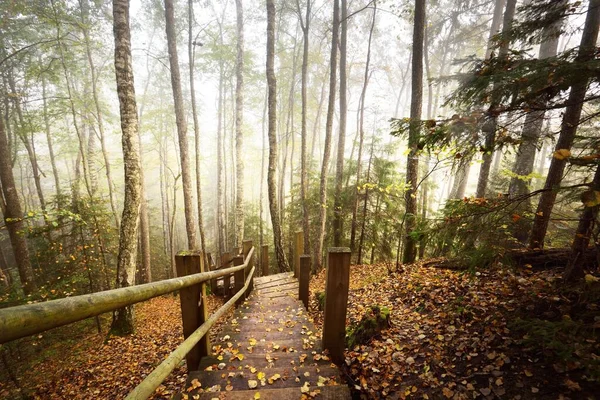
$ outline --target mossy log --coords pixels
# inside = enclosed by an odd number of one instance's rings
[[[353,348],[354,346],[367,343],[370,339],[385,330],[391,327],[390,316],[390,310],[386,307],[381,307],[377,305],[374,305],[367,311],[358,324],[354,327],[349,329],[346,336],[346,344],[349,349]]]

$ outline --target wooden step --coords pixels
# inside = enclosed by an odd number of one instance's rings
[[[297,387],[304,386],[307,381],[310,387],[318,388],[318,381],[323,385],[330,384],[341,384],[338,369],[330,366],[317,366],[299,367],[290,365],[282,367],[265,369],[254,367],[248,364],[248,368],[236,369],[237,368],[208,371],[196,371],[189,373],[187,387],[192,386],[191,382],[196,378],[201,383],[204,390],[214,387],[214,389],[221,388],[216,391],[239,390],[245,391],[250,390],[249,381],[256,381],[258,386],[255,388],[272,389],[291,387]],[[262,381],[258,378],[260,376],[264,377]],[[192,395],[198,392],[192,391]],[[251,372],[252,367],[255,372]]]
[[[235,359],[232,361],[228,358],[223,357],[220,360],[218,356],[203,357],[199,365],[199,369],[204,371],[207,367],[216,368],[221,362],[238,368],[248,365],[258,368],[271,368],[284,366],[284,367],[292,365],[301,366],[320,365],[324,366],[331,365],[331,360],[320,352],[312,351],[302,352],[286,353],[282,352],[262,354],[246,354],[243,360]]]
[[[256,390],[250,390],[213,393],[204,393],[200,394],[199,400],[212,400],[216,398],[220,400],[249,400],[257,398],[256,396],[257,392],[261,400],[297,400],[301,398],[302,392],[300,387],[294,387],[292,388],[271,389],[263,388]],[[320,391],[314,398],[317,400],[334,400],[351,399],[350,389],[345,385],[335,385],[337,386],[310,387],[310,392]],[[180,400],[183,398],[179,395],[173,399]],[[192,399],[192,396],[188,395],[188,399]]]

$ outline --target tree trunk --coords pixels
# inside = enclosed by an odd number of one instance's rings
[[[37,161],[37,157],[35,151],[33,137],[29,140],[28,135],[29,130],[25,125],[25,119],[21,108],[20,101],[12,73],[13,72],[8,72],[8,80],[11,90],[16,97],[14,99],[14,104],[17,115],[19,121],[20,129],[17,130],[19,137],[23,143],[28,155],[29,160],[32,168],[34,182],[40,205],[41,210],[45,212],[45,200],[41,184],[40,169]]]
[[[305,252],[308,253],[310,248],[310,235],[309,214],[307,198],[308,185],[307,176],[307,110],[308,106],[307,95],[308,69],[309,47],[309,32],[311,17],[311,0],[307,0],[306,5],[306,14],[305,21],[303,21],[298,2],[298,14],[303,34],[303,54],[301,76],[301,94],[302,104],[301,127],[301,160],[300,189],[302,208],[302,222],[304,245]]]
[[[274,0],[267,0],[266,4],[267,8],[267,48],[266,75],[268,87],[268,126],[269,148],[268,178],[268,194],[274,239],[275,254],[280,272],[289,271],[289,265],[285,253],[282,240],[282,235],[276,193],[276,168],[277,152],[276,129],[276,79],[274,69],[275,41],[275,7]]]
[[[339,0],[334,0],[333,11],[332,39],[330,61],[329,92],[328,106],[326,120],[325,139],[320,181],[320,212],[318,238],[315,249],[314,265],[317,272],[323,268],[323,250],[326,224],[327,208],[327,173],[329,164],[331,149],[331,137],[333,125],[336,91],[337,52],[340,21],[339,12],[340,7]]]
[[[116,204],[114,182],[112,178],[110,161],[108,157],[108,152],[105,141],[105,135],[102,111],[101,110],[97,86],[97,79],[95,66],[92,55],[88,24],[87,15],[87,6],[82,6],[82,22],[81,27],[83,34],[86,47],[86,54],[88,63],[90,70],[90,76],[92,84],[92,92],[96,114],[96,118],[98,126],[98,132],[100,137],[100,141],[105,167],[105,172],[107,180],[111,209],[117,230],[119,230],[119,225],[120,223]],[[87,5],[87,0],[82,4]],[[94,134],[90,133],[90,137]]]
[[[584,277],[584,266],[581,259],[587,250],[591,239],[594,234],[594,230],[597,226],[597,218],[600,205],[590,206],[586,205],[581,215],[572,245],[572,253],[563,275],[564,280],[568,282],[577,280]],[[591,183],[589,192],[594,196],[596,192],[600,192],[600,165],[596,170],[594,177]]]
[[[548,190],[542,193],[537,207],[529,243],[529,248],[543,248],[544,240],[557,193],[557,189],[561,182],[567,160],[553,157],[551,161],[544,188]],[[560,134],[554,150],[571,149],[576,134],[589,81],[585,78],[576,81],[571,87],[566,109],[563,115]],[[582,62],[593,58],[600,25],[600,0],[590,0],[585,24],[578,55],[575,62]]]
[[[335,248],[341,246],[343,224],[342,215],[342,192],[343,178],[344,156],[347,118],[347,17],[348,13],[347,4],[347,0],[341,0],[341,26],[340,49],[340,95],[339,99],[340,107],[339,130],[336,166],[335,191],[334,198],[333,240]]]
[[[191,104],[194,130],[195,146],[195,155],[196,189],[197,199],[198,221],[200,240],[200,246],[206,265],[210,265],[207,256],[204,226],[202,194],[201,185],[201,155],[200,131],[197,110],[195,88],[195,55],[194,46],[198,45],[193,38],[193,0],[188,0],[188,46],[189,68],[190,90]]]
[[[131,40],[129,24],[129,0],[113,0],[113,12],[115,47],[115,71],[120,110],[124,167],[124,185],[125,189],[123,213],[120,228],[119,251],[117,259],[117,287],[128,287],[134,285],[136,265],[138,229],[141,199],[141,169],[138,133],[138,118],[135,94],[133,70],[131,62]],[[112,334],[123,335],[134,332],[133,305],[114,311],[111,329]]]
[[[513,175],[510,182],[509,189],[509,196],[512,198],[519,196],[529,194],[532,179],[530,176],[534,170],[534,166],[536,151],[542,131],[545,115],[545,111],[531,111],[527,113],[523,127],[521,143],[520,143],[516,154],[516,158],[512,169]],[[540,46],[538,58],[541,60],[556,56],[559,39],[559,32],[563,21],[558,21],[555,23],[545,28],[542,34],[544,40]],[[542,98],[542,109],[547,104],[547,100]],[[531,208],[529,199],[527,209]],[[565,0],[560,0],[563,4]]]
[[[351,229],[350,246],[351,251],[355,253],[355,243],[357,227],[357,218],[359,203],[359,186],[361,178],[362,155],[364,140],[364,116],[366,93],[370,75],[369,72],[371,53],[371,46],[374,28],[375,27],[377,8],[377,4],[375,0],[373,3],[373,16],[369,34],[364,76],[363,85],[359,102],[359,124],[358,128],[359,134],[359,141],[357,161],[356,182],[354,197],[354,203],[352,215]]]
[[[466,186],[467,184],[471,167],[470,163],[470,159],[463,159],[460,163],[456,168],[456,172],[453,183],[452,188],[448,197],[450,199],[462,199],[465,195]]]
[[[185,114],[183,102],[176,38],[173,0],[165,0],[166,34],[167,38],[171,77],[171,83],[173,92],[174,106],[178,136],[181,167],[186,229],[189,249],[194,250],[198,248],[196,233],[196,224],[193,201],[192,180],[190,172],[187,133],[187,124],[185,120]]]
[[[225,246],[223,208],[224,207],[223,200],[223,171],[224,157],[223,144],[224,140],[223,125],[223,83],[224,79],[223,62],[219,61],[219,83],[218,87],[219,93],[218,97],[217,118],[217,198],[216,218],[217,234],[217,238],[219,255],[223,254],[226,250]]]
[[[366,224],[367,209],[368,203],[368,197],[369,191],[368,187],[365,187],[365,191],[363,207],[362,215],[361,230],[359,241],[358,249],[357,264],[360,265],[362,261],[363,248]],[[369,183],[370,179],[370,175],[373,157],[375,139],[373,137],[371,145],[369,160],[367,171],[366,183]]]
[[[243,118],[244,96],[244,79],[243,75],[244,69],[244,28],[242,0],[236,0],[237,41],[236,70],[235,116],[236,132],[236,209],[236,246],[240,247],[244,238],[244,173],[243,150]]]
[[[497,115],[496,113],[497,103],[496,99],[492,99],[489,110],[488,115],[487,127],[484,146],[484,152],[482,156],[483,161],[481,165],[476,194],[477,199],[485,197],[494,155],[495,145],[495,138],[497,126]],[[503,18],[503,23],[502,30],[503,34],[508,34],[512,26],[512,22],[514,18],[517,0],[507,0],[506,7]],[[509,47],[509,40],[504,40],[500,46],[498,57],[501,59],[507,58]]]
[[[416,247],[417,241],[411,234],[416,224],[417,204],[418,167],[419,163],[418,154],[418,144],[420,133],[422,107],[423,87],[423,58],[425,19],[426,5],[424,0],[415,0],[415,14],[412,52],[413,56],[412,61],[412,89],[411,98],[410,129],[408,143],[409,153],[407,157],[407,163],[406,182],[409,187],[405,194],[405,209],[406,215],[405,228],[406,238],[404,246],[403,259],[403,263],[411,263],[415,261],[416,257]]]
[[[37,286],[34,280],[33,272],[29,256],[29,252],[25,236],[21,232],[26,228],[23,219],[23,214],[20,201],[14,179],[7,137],[4,128],[4,121],[0,117],[0,181],[5,204],[4,221],[9,234],[10,240],[18,270],[21,283],[25,295],[31,294],[37,290]]]
[[[54,153],[53,145],[48,114],[47,101],[47,87],[46,83],[45,74],[41,74],[42,88],[43,111],[44,123],[45,130],[49,153],[52,170],[55,183],[56,196],[60,198],[61,192],[61,188],[56,161]]]

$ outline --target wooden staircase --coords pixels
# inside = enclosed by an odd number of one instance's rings
[[[254,279],[254,292],[239,306],[216,341],[212,343],[213,355],[202,359],[198,371],[189,372],[186,388],[179,398],[187,399],[270,399],[275,400],[298,399],[351,399],[349,388],[341,381],[338,369],[321,350],[321,338],[317,337],[315,327],[302,303],[298,299],[298,282],[289,272]]]

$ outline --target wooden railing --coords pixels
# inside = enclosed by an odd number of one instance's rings
[[[202,338],[207,339],[207,333],[217,320],[242,298],[246,298],[250,294],[255,268],[253,264],[254,248],[251,241],[246,241],[244,249],[244,256],[240,262],[232,267],[208,272],[204,272],[203,258],[200,252],[181,252],[176,257],[176,264],[179,277],[157,282],[44,302],[0,309],[0,344],[75,322],[179,290],[185,339],[171,354],[128,395],[127,399],[140,399],[149,397],[168,375],[186,357],[188,364],[188,370],[198,369],[199,357],[207,354],[209,346],[208,339],[199,344]],[[210,316],[206,313],[205,282],[235,273],[237,291],[226,303]]]

